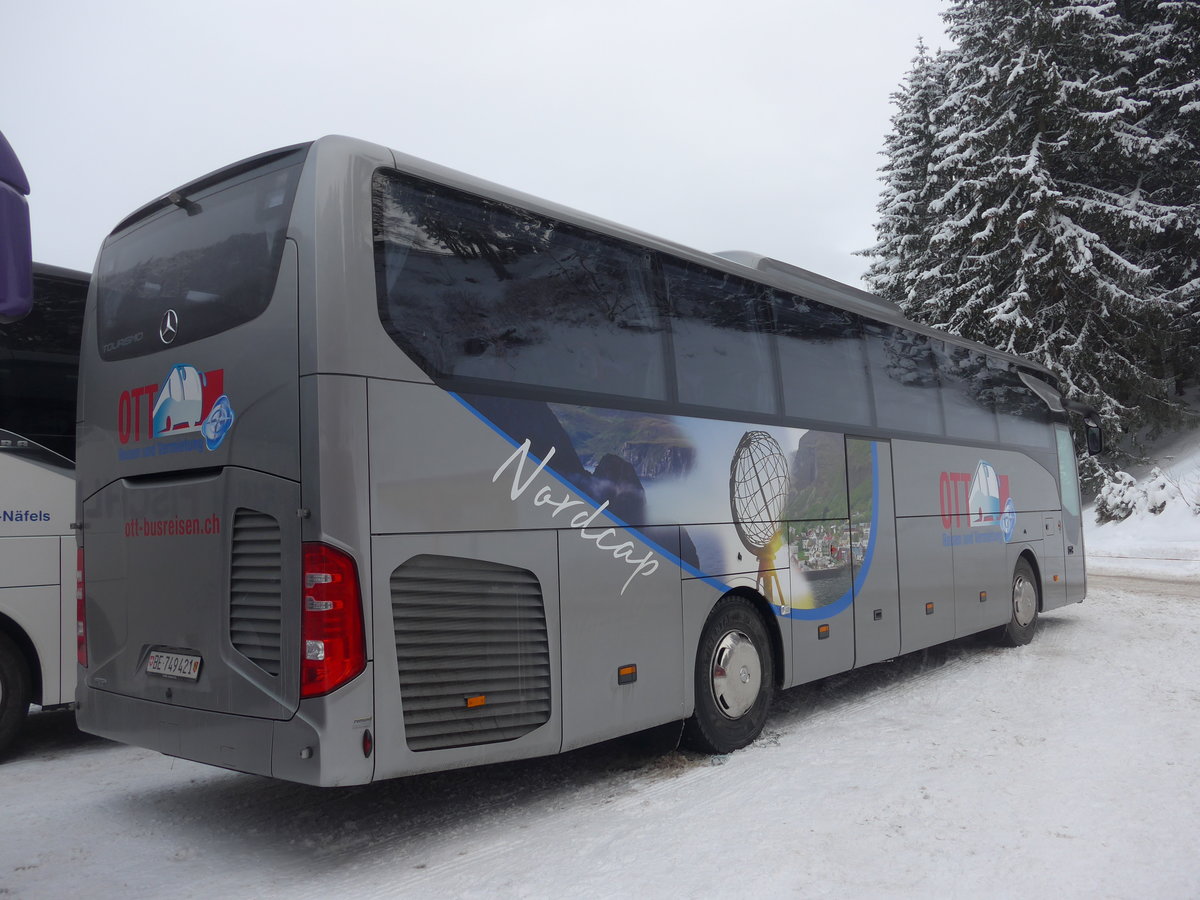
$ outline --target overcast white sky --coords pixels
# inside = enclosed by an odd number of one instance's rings
[[[919,36],[932,48],[946,44],[939,15],[945,0],[739,0],[613,0],[577,4],[566,0],[265,2],[214,0],[196,3],[10,1],[2,14],[6,48],[0,59],[0,125],[30,177],[35,259],[90,271],[102,238],[124,215],[175,186],[251,154],[335,132],[364,138],[703,250],[745,249],[763,253],[856,284],[866,262],[852,253],[872,243],[882,143],[892,111],[889,99],[910,65]]]

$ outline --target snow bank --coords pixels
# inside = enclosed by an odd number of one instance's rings
[[[1139,483],[1149,483],[1154,493],[1151,502],[1140,504],[1128,519],[1103,525],[1095,524],[1094,508],[1085,509],[1085,550],[1090,574],[1130,574],[1179,580],[1200,578],[1200,516],[1194,512],[1200,508],[1200,433],[1191,433],[1177,438],[1165,448],[1151,474],[1156,471],[1163,473],[1165,480],[1146,478]],[[1166,505],[1159,514],[1150,511],[1161,503]],[[1200,586],[1195,594],[1200,600]]]

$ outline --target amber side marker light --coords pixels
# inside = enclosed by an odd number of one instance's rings
[[[467,708],[477,708],[487,704],[486,695],[476,695],[476,696],[465,697],[465,704]]]
[[[934,611],[935,605],[933,602],[927,602],[925,605],[925,611],[926,615],[932,615]]]
[[[637,668],[636,664],[630,664],[619,667],[617,671],[618,677],[618,685],[630,684],[636,682],[637,678]]]
[[[821,640],[827,639],[830,635],[830,626],[827,624],[822,624],[818,626],[818,639]]]

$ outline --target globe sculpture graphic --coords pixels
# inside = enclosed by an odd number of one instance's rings
[[[771,435],[762,431],[752,431],[744,434],[735,451],[730,468],[730,502],[734,526],[743,544],[759,561],[757,586],[769,603],[782,606],[785,598],[773,563],[784,539],[780,524],[789,486],[789,473],[786,459],[779,445]]]

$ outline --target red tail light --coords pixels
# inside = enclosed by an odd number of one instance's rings
[[[301,632],[301,698],[309,698],[326,694],[344,685],[363,671],[366,664],[365,639],[360,590],[355,561],[342,551],[323,544],[307,543],[303,549],[303,586]]]
[[[77,548],[77,577],[76,596],[77,618],[77,661],[81,667],[88,668],[88,662],[85,592],[84,563],[84,552],[82,548]]]

